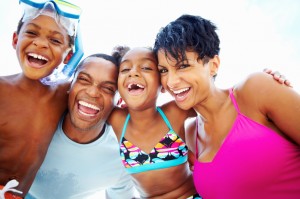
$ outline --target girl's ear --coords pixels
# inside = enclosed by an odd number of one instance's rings
[[[63,62],[65,64],[67,64],[73,55],[73,50],[69,50],[69,51]]]
[[[16,49],[17,44],[18,40],[18,35],[15,31],[13,34],[12,43],[13,48]]]

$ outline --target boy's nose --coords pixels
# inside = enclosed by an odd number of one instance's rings
[[[38,38],[33,41],[33,45],[34,45],[40,48],[47,48],[48,46],[48,41],[46,39],[40,38]]]

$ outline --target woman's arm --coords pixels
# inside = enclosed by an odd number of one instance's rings
[[[300,145],[300,95],[294,90],[290,87],[280,84],[276,83],[271,76],[267,75],[264,73],[256,73],[249,76],[245,83],[246,96],[251,96],[247,99],[252,99],[255,103],[248,101],[248,103],[252,103],[252,107],[260,112],[271,122],[284,134],[288,137],[294,142]]]

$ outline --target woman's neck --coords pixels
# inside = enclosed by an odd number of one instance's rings
[[[229,93],[228,89],[226,90],[222,90],[218,89],[213,92],[211,92],[209,96],[204,100],[199,103],[195,106],[193,107],[196,112],[201,115],[202,118],[204,122],[207,121],[213,121],[216,116],[220,114],[223,110],[224,106],[226,106],[226,102],[228,102],[229,97]]]

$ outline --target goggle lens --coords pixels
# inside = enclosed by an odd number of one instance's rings
[[[20,3],[24,11],[23,20],[23,21],[27,21],[29,19],[33,19],[40,15],[45,15],[49,16],[53,18],[67,30],[69,35],[73,36],[76,34],[77,24],[78,24],[81,11],[80,7],[77,6],[68,2],[61,0],[20,0]]]
[[[59,0],[56,0],[54,1],[58,7],[58,9],[66,15],[68,16],[65,16],[65,17],[76,18],[74,17],[79,16],[77,17],[78,19],[81,13],[81,11],[80,7],[77,6],[68,2],[63,1]]]
[[[52,2],[54,5],[58,14],[68,18],[79,19],[81,12],[81,8],[73,4],[66,1],[60,0],[22,0],[18,1],[21,3],[21,2],[38,9],[42,9],[47,2]]]

